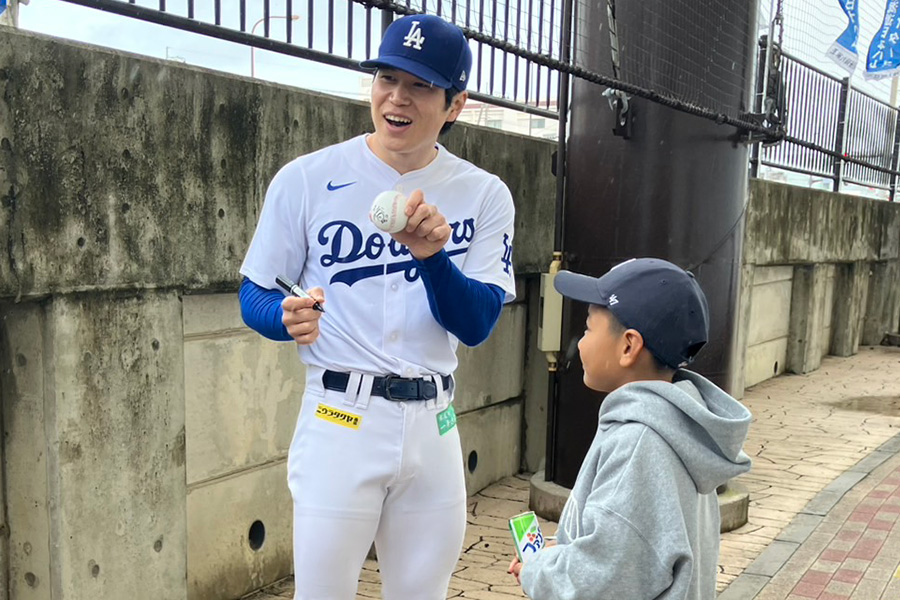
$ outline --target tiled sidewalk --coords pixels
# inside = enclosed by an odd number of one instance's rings
[[[509,517],[527,510],[530,477],[525,475],[506,478],[470,498],[468,504],[468,525],[462,553],[449,589],[448,598],[462,598],[482,600],[509,600],[516,597],[525,598],[514,578],[505,572],[513,554],[513,549],[507,523]],[[368,600],[380,598],[380,581],[375,561],[367,560],[361,574],[357,600]],[[289,578],[270,586],[261,592],[249,596],[244,600],[282,600],[293,597],[293,581]],[[556,523],[542,522],[542,529],[546,535],[555,535]]]
[[[750,491],[749,523],[738,530],[723,535],[720,556],[719,591],[723,590],[740,575],[745,575],[719,597],[723,600],[749,600],[782,567],[803,539],[798,535],[817,525],[816,518],[826,516],[843,496],[861,481],[871,483],[873,469],[900,450],[900,398],[900,347],[861,348],[858,355],[848,358],[825,357],[820,369],[806,375],[788,375],[767,381],[748,390],[743,401],[755,416],[745,448],[755,462],[751,472],[737,479]]]
[[[718,585],[721,600],[775,600],[900,599],[900,579],[893,579],[900,553],[900,527],[894,528],[900,475],[900,401],[900,348],[861,348],[858,355],[848,358],[825,358],[820,369],[804,376],[782,376],[749,389],[743,401],[755,416],[745,449],[755,462],[752,471],[737,480],[750,491],[751,503],[748,525],[722,536]],[[469,525],[462,555],[452,582],[449,597],[496,600],[525,596],[505,570],[511,557],[506,518],[528,509],[528,476],[509,477],[469,499]],[[358,600],[380,598],[377,564],[368,560],[361,575]],[[281,600],[292,597],[293,585],[289,578],[251,596],[247,600]],[[547,535],[555,531],[555,523],[543,523]],[[838,562],[839,552],[848,554]]]
[[[756,598],[760,600],[806,600],[813,598],[824,600],[876,600],[880,598],[900,598],[900,528],[894,530],[900,508],[900,457],[895,456],[853,489],[827,516]]]

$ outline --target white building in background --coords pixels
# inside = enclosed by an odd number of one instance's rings
[[[460,121],[468,123],[549,140],[557,140],[559,123],[557,119],[512,110],[485,103],[469,100],[459,117]],[[551,101],[549,110],[556,111],[557,101]]]

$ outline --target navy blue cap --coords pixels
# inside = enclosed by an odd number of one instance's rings
[[[361,67],[369,69],[383,67],[405,71],[435,86],[446,89],[452,87],[461,91],[466,89],[472,62],[472,55],[462,29],[437,16],[420,14],[405,16],[393,22],[386,30],[380,46],[378,58],[360,62]]]
[[[709,311],[706,297],[692,274],[665,260],[652,258],[639,258],[620,263],[600,278],[563,271],[555,277],[554,286],[563,296],[608,308],[620,323],[629,329],[634,329],[642,335],[645,345],[654,356],[671,367],[676,368],[691,362],[708,339],[709,327]]]

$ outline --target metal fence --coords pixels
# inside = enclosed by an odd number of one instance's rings
[[[894,201],[897,181],[898,139],[898,109],[851,86],[848,78],[839,79],[797,58],[781,52],[779,81],[783,87],[783,124],[786,135],[780,143],[755,147],[751,161],[751,175],[756,176],[761,165],[830,180],[832,191],[843,191],[847,183],[886,191],[890,200]],[[765,91],[763,83],[764,77],[760,77],[757,92],[757,107],[761,105]],[[760,65],[772,64],[765,58],[765,50],[761,55]],[[765,39],[760,45],[765,49]]]
[[[676,87],[654,90],[642,88],[639,82],[619,79],[618,73],[607,75],[576,63],[579,39],[572,35],[572,21],[589,8],[589,0],[63,0],[74,3],[249,46],[360,71],[359,62],[375,55],[384,28],[399,14],[426,13],[441,15],[464,29],[475,54],[469,96],[483,102],[560,120],[560,133],[565,133],[569,75],[738,128],[769,143],[755,144],[751,157],[751,174],[757,175],[761,165],[831,180],[833,191],[842,191],[846,182],[886,191],[894,200],[898,171],[898,110],[809,64],[781,52],[778,47],[762,42],[758,66],[756,115],[736,114],[735,109],[715,105],[713,89],[691,96]],[[759,119],[774,80],[783,99],[778,124]],[[677,81],[697,65],[682,57],[670,56],[662,69]],[[565,153],[565,135],[558,139],[561,159]],[[642,40],[637,36],[628,47],[641,46]],[[706,54],[716,54],[722,48],[705,49]],[[659,74],[648,73],[647,80],[656,81]],[[650,44],[636,54],[656,48]],[[704,81],[703,85],[716,86],[715,81]]]
[[[559,71],[542,63],[563,60],[565,41],[562,32],[565,0],[404,0],[398,3],[363,0],[64,0],[69,2],[220,39],[353,70],[361,70],[358,63],[376,54],[383,30],[397,14],[427,13],[443,16],[466,30],[473,53],[473,70],[468,93],[473,99],[553,119],[558,118]]]

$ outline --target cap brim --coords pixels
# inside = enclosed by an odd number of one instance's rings
[[[453,87],[449,79],[445,78],[429,67],[419,62],[404,57],[396,56],[386,56],[360,62],[360,66],[365,69],[375,69],[382,67],[397,69],[411,74],[435,86],[445,89]]]
[[[599,288],[597,278],[581,274],[574,273],[567,271],[560,271],[554,279],[554,286],[557,291],[564,296],[575,300],[603,306],[606,306],[607,302]]]

